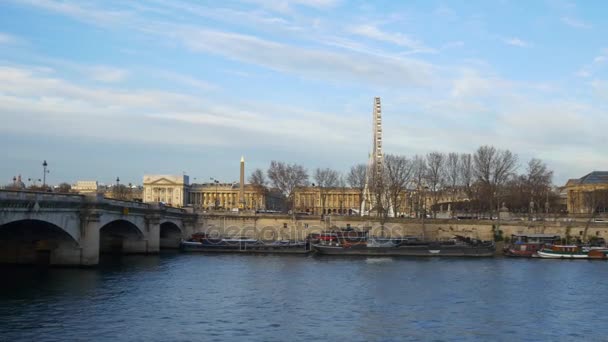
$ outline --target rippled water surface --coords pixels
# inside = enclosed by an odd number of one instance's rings
[[[0,291],[0,341],[63,341],[67,340],[142,341],[256,340],[260,341],[319,340],[378,341],[407,340],[462,341],[565,340],[608,341],[608,284],[608,263],[599,261],[574,261],[522,259],[439,259],[348,258],[279,256],[176,254],[137,256],[107,261],[97,269],[45,269],[3,267]]]

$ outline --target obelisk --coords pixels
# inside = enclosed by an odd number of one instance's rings
[[[243,155],[241,158],[240,165],[240,176],[239,197],[239,206],[242,210],[246,207],[244,190],[245,182],[245,163]]]

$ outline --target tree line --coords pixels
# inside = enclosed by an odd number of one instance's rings
[[[431,152],[425,155],[408,156],[392,154],[385,155],[381,165],[356,164],[345,174],[329,168],[316,168],[312,173],[313,182],[319,189],[321,197],[321,205],[324,210],[326,196],[329,189],[349,186],[359,192],[360,208],[364,197],[365,186],[367,182],[373,206],[371,210],[378,216],[398,215],[408,210],[419,217],[437,214],[439,201],[442,195],[453,200],[452,207],[455,211],[495,215],[503,204],[513,212],[539,212],[556,209],[557,195],[551,192],[553,173],[542,160],[534,158],[526,162],[524,172],[518,173],[520,167],[518,155],[506,149],[498,149],[493,146],[484,145],[479,147],[474,153],[453,153]],[[250,183],[264,188],[268,186],[278,189],[285,198],[289,209],[294,210],[294,195],[296,188],[311,185],[309,172],[305,167],[296,163],[291,164],[279,161],[272,161],[266,172],[260,169],[254,170],[249,178]],[[410,208],[403,208],[404,203],[409,203]]]

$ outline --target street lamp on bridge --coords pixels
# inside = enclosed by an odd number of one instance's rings
[[[48,163],[44,160],[42,165],[43,167],[43,189],[46,189],[46,174],[51,172],[49,171],[51,170],[47,170]]]

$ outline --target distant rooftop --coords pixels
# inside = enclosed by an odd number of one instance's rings
[[[593,171],[580,179],[580,184],[595,184],[608,183],[608,171]]]

